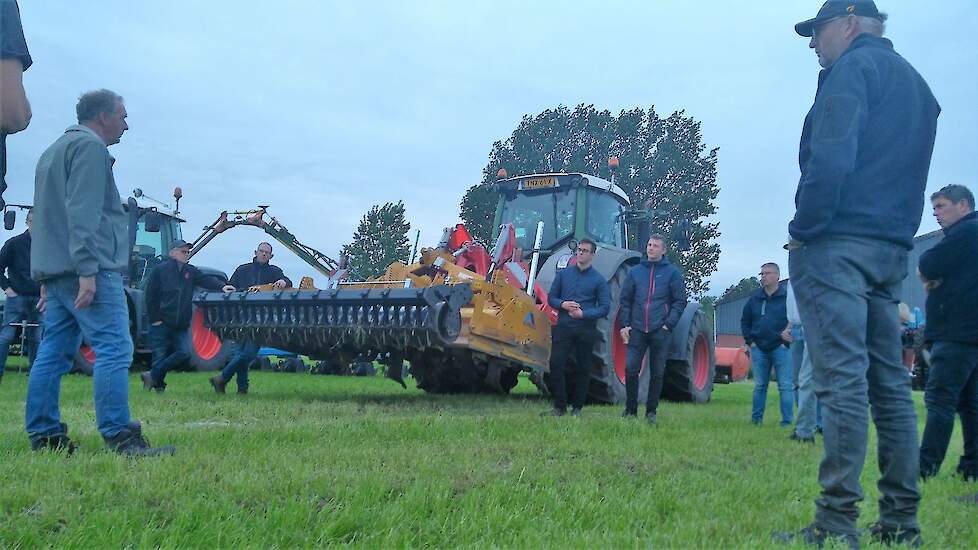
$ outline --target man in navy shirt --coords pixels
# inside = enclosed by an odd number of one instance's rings
[[[550,366],[550,390],[554,398],[553,409],[544,413],[543,416],[562,416],[566,414],[567,396],[565,381],[565,368],[569,355],[572,351],[575,359],[570,374],[574,383],[574,393],[572,401],[572,416],[579,416],[586,400],[588,386],[590,381],[590,368],[593,362],[592,350],[597,338],[596,320],[608,316],[610,305],[609,289],[605,277],[591,266],[596,250],[596,242],[585,238],[580,241],[576,249],[576,266],[570,266],[558,271],[548,294],[548,303],[559,312],[558,321],[552,333],[552,346]]]
[[[755,424],[761,424],[765,413],[768,388],[772,367],[776,373],[781,413],[781,427],[790,426],[793,421],[794,394],[791,363],[788,348],[790,341],[786,305],[787,291],[779,284],[780,268],[776,263],[770,262],[762,265],[760,274],[762,287],[753,293],[744,307],[741,320],[744,349],[750,356],[755,385],[753,395],[751,421]]]

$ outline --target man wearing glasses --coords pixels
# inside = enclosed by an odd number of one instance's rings
[[[226,291],[245,290],[253,286],[268,284],[273,284],[276,289],[284,289],[292,286],[292,282],[279,267],[269,263],[273,256],[271,243],[263,242],[257,246],[253,260],[249,263],[240,265],[234,272],[229,280]],[[238,343],[238,351],[225,367],[220,374],[209,379],[211,385],[217,393],[225,394],[225,387],[232,377],[237,376],[238,394],[247,394],[249,388],[248,369],[257,356],[258,347],[254,342],[244,341]]]
[[[189,360],[189,330],[192,314],[192,300],[194,287],[199,287],[214,291],[220,291],[223,285],[213,277],[205,275],[188,262],[192,245],[181,239],[172,242],[168,254],[169,258],[155,267],[148,277],[145,296],[148,316],[150,323],[149,333],[152,351],[152,362],[151,371],[141,373],[144,389],[161,393],[166,389],[165,379],[166,373]]]
[[[796,213],[789,225],[789,271],[813,362],[814,389],[823,405],[824,454],[817,477],[822,488],[813,523],[798,533],[778,533],[775,538],[821,546],[831,537],[856,548],[859,543],[858,504],[863,498],[860,480],[866,453],[870,410],[878,433],[879,489],[879,521],[869,527],[871,537],[881,543],[921,544],[917,513],[920,497],[918,486],[917,422],[911,395],[910,378],[902,363],[897,296],[908,269],[907,255],[922,217],[925,190],[940,108],[925,81],[883,36],[885,17],[871,0],[828,0],[814,18],[794,25],[797,33],[808,38],[821,66],[814,103],[804,121],[799,156],[801,176],[795,197]]]
[[[549,387],[554,399],[552,410],[545,412],[542,416],[562,416],[566,414],[567,398],[565,369],[569,355],[573,352],[574,360],[570,374],[573,383],[572,416],[579,417],[586,400],[593,360],[593,348],[598,336],[596,325],[597,320],[608,315],[610,307],[609,289],[604,276],[591,267],[596,249],[596,242],[586,238],[580,241],[576,249],[576,265],[567,267],[558,271],[548,294],[549,305],[559,311],[558,324],[553,328]]]

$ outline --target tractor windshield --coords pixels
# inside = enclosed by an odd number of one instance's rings
[[[150,232],[145,229],[145,214],[139,218],[137,225],[135,239],[132,252],[135,260],[132,265],[133,271],[130,275],[130,279],[134,285],[143,281],[148,273],[168,255],[168,247],[171,242],[182,237],[181,224],[175,219],[168,216],[164,216],[158,232]]]
[[[623,215],[624,207],[621,203],[619,198],[609,192],[589,187],[587,194],[587,231],[591,238],[598,242],[612,245],[617,247],[624,248],[624,224]]]
[[[574,229],[575,205],[573,188],[553,188],[537,191],[524,191],[512,193],[512,198],[507,197],[503,207],[501,222],[514,224],[518,247],[526,250],[532,249],[538,221],[544,221],[544,230],[541,247],[545,249],[551,248],[560,240],[572,234]]]

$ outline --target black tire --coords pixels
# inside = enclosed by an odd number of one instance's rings
[[[194,306],[194,311],[191,324],[188,329],[189,335],[189,363],[192,371],[213,371],[222,369],[233,356],[236,350],[234,342],[223,340],[204,326],[202,312]]]
[[[283,369],[285,372],[302,373],[307,372],[308,368],[300,357],[291,357],[286,359]]]
[[[690,323],[684,360],[668,360],[666,366],[663,389],[663,398],[673,401],[681,401],[699,403],[709,402],[712,392],[716,369],[716,361],[714,349],[710,344],[712,340],[712,334],[707,322],[706,315],[702,310],[698,310]]]
[[[70,372],[84,374],[89,376],[93,376],[94,358],[94,352],[87,344],[83,344],[79,350],[75,355],[72,368]]]
[[[262,371],[269,372],[273,370],[273,367],[270,359],[266,356],[261,356],[263,357],[259,357],[255,360],[254,369]]]

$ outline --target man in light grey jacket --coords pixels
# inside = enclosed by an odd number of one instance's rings
[[[76,107],[79,125],[72,126],[40,156],[36,171],[34,209],[35,228],[31,253],[31,277],[42,284],[38,309],[43,312],[44,335],[31,373],[26,402],[26,427],[33,450],[75,451],[75,446],[67,436],[67,427],[60,419],[59,402],[61,377],[70,370],[72,361],[84,338],[95,352],[93,378],[95,410],[98,429],[108,446],[121,454],[132,456],[151,456],[174,453],[173,447],[152,448],[143,437],[139,423],[131,420],[128,401],[128,372],[133,352],[127,302],[121,277],[128,264],[127,218],[112,174],[113,159],[106,147],[117,143],[128,128],[123,99],[112,91],[100,90],[82,94]]]

